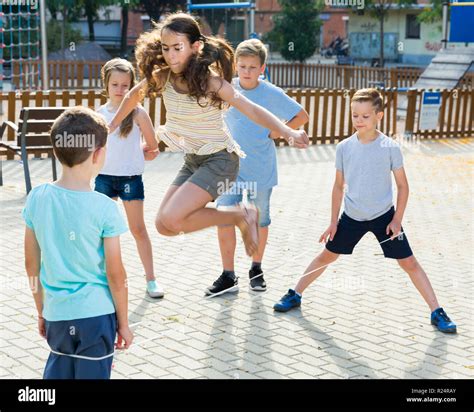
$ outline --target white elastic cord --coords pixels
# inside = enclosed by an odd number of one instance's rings
[[[115,355],[115,351],[110,354],[100,357],[91,357],[79,355],[71,354],[67,354],[56,351],[50,348],[51,353],[62,356],[66,356],[79,359],[88,360],[98,361],[112,357]]]
[[[236,286],[231,286],[231,287],[220,291],[220,292],[214,294],[209,296],[206,296],[206,299],[214,298],[217,296],[222,295],[231,289],[235,287]],[[310,272],[304,273],[303,274],[299,279],[300,280],[310,275],[318,270],[330,265],[330,263],[328,263],[328,264],[312,270]],[[388,239],[383,240],[378,244],[380,245],[383,243],[387,242],[390,240],[394,240],[403,235],[404,232],[400,232],[397,236],[393,238],[393,239],[389,237]],[[263,272],[262,274],[253,277],[252,279],[255,279],[261,276],[263,276]],[[293,258],[293,260],[297,259],[301,254]],[[272,267],[270,270],[273,269]]]
[[[139,342],[133,344],[133,346],[127,351],[132,351],[144,343],[154,340],[160,337],[166,336],[161,332],[156,335],[150,338],[145,339]],[[225,293],[229,290],[235,287],[235,285],[220,292],[205,297],[206,300],[216,297]],[[130,327],[138,326],[139,325],[148,326],[154,324],[154,322],[149,322],[139,321],[130,325]],[[300,279],[309,275],[314,272],[327,266],[330,264],[325,264],[327,265],[322,266],[302,275]],[[307,252],[303,252],[286,261],[288,262],[297,260],[299,258],[307,254]],[[268,269],[270,271],[278,267],[283,265],[278,264]],[[195,304],[194,302],[189,305],[180,308],[185,309]],[[391,237],[379,243],[381,244],[391,239]],[[232,308],[227,308],[219,313],[222,313]],[[263,273],[254,277],[255,278],[263,276]],[[125,352],[120,351],[116,354],[118,355]],[[405,232],[401,232],[397,237],[402,235]]]
[[[380,244],[381,244],[390,240],[395,240],[395,238],[397,238],[403,235],[404,233],[405,232],[401,232],[395,237],[394,238],[394,239],[389,238],[379,243]]]

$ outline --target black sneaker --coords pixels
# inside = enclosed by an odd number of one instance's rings
[[[263,277],[263,271],[260,269],[252,269],[249,271],[250,285],[251,290],[258,291],[265,291],[266,289],[266,283]]]
[[[207,296],[212,295],[219,295],[230,292],[234,293],[239,291],[238,284],[238,277],[233,277],[223,272],[217,280],[213,284],[213,285],[206,289],[205,293]]]

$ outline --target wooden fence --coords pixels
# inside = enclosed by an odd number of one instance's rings
[[[406,96],[395,89],[387,89],[383,91],[385,103],[384,117],[379,127],[382,132],[392,137],[407,134],[411,136],[423,138],[458,137],[474,137],[474,90],[463,89],[447,90],[442,91],[442,95],[439,127],[435,130],[423,131],[419,130],[419,115],[423,90],[410,90],[407,95],[407,102],[406,119],[400,119],[398,109],[400,96]],[[350,113],[350,100],[356,89],[340,89],[336,90],[320,89],[291,89],[286,92],[304,107],[309,114],[310,120],[304,127],[313,144],[330,143],[335,143],[349,136],[353,133],[352,121]],[[17,123],[21,107],[71,106],[82,105],[96,109],[107,100],[98,90],[81,91],[81,90],[72,91],[28,92],[18,93],[12,92],[0,93],[0,98],[6,111],[1,119]],[[164,124],[166,111],[160,97],[153,99],[145,98],[144,106],[151,118],[154,125]],[[7,140],[15,140],[14,133],[9,130]],[[277,140],[276,145],[287,144],[282,140]],[[36,157],[42,154],[36,153]]]
[[[272,83],[282,88],[310,88],[347,89],[380,86],[387,88],[413,87],[423,69],[411,68],[376,68],[361,66],[346,66],[315,64],[288,63],[269,63],[268,67]],[[69,61],[49,61],[48,65],[49,73],[49,89],[101,89],[100,73],[101,67],[106,62],[100,61],[81,62]],[[28,73],[39,72],[38,63],[34,62],[22,68],[23,75],[19,76],[20,70],[18,62],[13,67],[14,81],[14,87],[27,89],[31,78]],[[461,81],[459,88],[474,88],[474,73],[468,73]]]
[[[407,113],[404,134],[420,138],[425,138],[474,137],[474,89],[455,89],[453,90],[443,90],[441,96],[441,104],[439,116],[438,127],[433,130],[420,130],[419,125],[422,99],[423,93],[419,90],[409,90],[407,94]]]

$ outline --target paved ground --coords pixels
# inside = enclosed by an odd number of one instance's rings
[[[240,294],[205,300],[202,292],[221,271],[215,229],[170,239],[157,235],[153,221],[158,205],[181,163],[181,155],[165,153],[146,167],[145,184],[147,194],[146,217],[153,243],[157,274],[167,293],[163,300],[153,301],[144,294],[144,279],[133,239],[129,233],[122,237],[124,260],[130,279],[130,318],[135,330],[135,345],[127,352],[116,355],[112,378],[472,378],[474,374],[473,277],[473,188],[474,140],[444,140],[404,146],[407,173],[412,189],[404,223],[405,229],[415,254],[428,273],[441,303],[458,325],[458,336],[445,336],[429,325],[429,310],[408,279],[395,262],[384,259],[373,235],[366,235],[352,257],[342,257],[305,293],[302,309],[286,314],[274,314],[272,305],[294,282],[321,247],[316,241],[328,223],[335,151],[334,145],[312,147],[304,152],[289,148],[279,148],[280,185],[274,192],[270,238],[264,267],[269,288],[266,293],[249,292],[246,279],[249,262],[240,243],[238,248],[237,271],[241,278]],[[16,160],[4,163],[5,186],[1,188],[0,282],[0,378],[40,378],[48,352],[45,342],[37,335],[33,301],[27,288],[23,260],[23,225],[20,212],[25,200],[21,166]],[[33,160],[32,164],[34,185],[51,179],[49,160]]]

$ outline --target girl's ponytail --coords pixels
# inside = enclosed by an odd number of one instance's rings
[[[137,66],[139,70],[140,78],[147,78],[147,91],[149,95],[155,95],[161,91],[157,89],[158,83],[156,77],[157,71],[167,67],[166,63],[163,56],[161,41],[161,30],[159,25],[154,22],[154,30],[141,34],[136,43],[135,56],[137,62]]]
[[[204,43],[201,51],[191,59],[187,68],[183,75],[188,84],[190,95],[196,98],[199,104],[202,98],[209,98],[211,103],[221,108],[223,104],[222,100],[217,95],[217,93],[208,93],[208,81],[212,74],[217,75],[231,83],[234,72],[234,53],[232,48],[225,40],[210,36],[201,35],[200,40]]]

